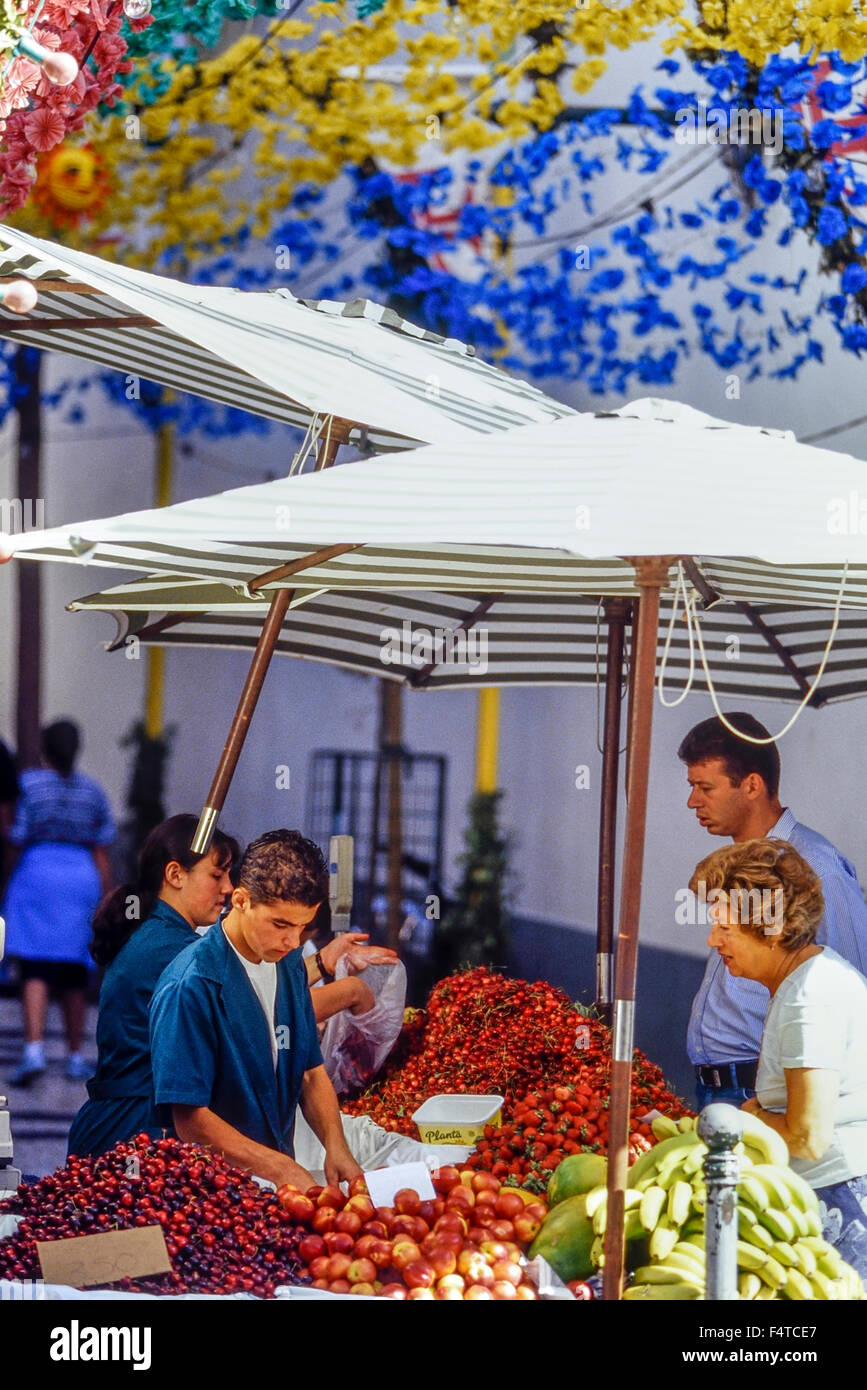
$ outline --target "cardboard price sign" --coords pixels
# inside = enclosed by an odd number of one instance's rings
[[[137,1278],[169,1272],[172,1268],[161,1226],[149,1226],[126,1230],[121,1230],[48,1241],[36,1241],[36,1248],[43,1277],[46,1282],[79,1288],[116,1282],[124,1278]]]

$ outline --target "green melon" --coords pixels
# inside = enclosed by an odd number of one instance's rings
[[[586,1195],[580,1194],[563,1199],[545,1219],[529,1251],[529,1257],[543,1256],[564,1282],[586,1278],[595,1271],[589,1254],[594,1240],[592,1221],[586,1216]]]
[[[607,1159],[601,1154],[588,1152],[570,1155],[561,1162],[554,1171],[548,1185],[547,1194],[549,1207],[553,1208],[569,1198],[587,1193],[595,1187],[605,1185],[607,1178]]]

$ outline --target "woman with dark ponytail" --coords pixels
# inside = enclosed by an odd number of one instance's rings
[[[137,882],[121,886],[102,901],[93,917],[91,955],[106,971],[100,994],[97,1030],[98,1058],[96,1073],[88,1084],[89,1099],[75,1118],[69,1135],[69,1152],[80,1156],[100,1154],[141,1131],[160,1131],[153,1104],[148,1019],[151,996],[162,971],[183,950],[197,941],[196,927],[211,925],[218,917],[232,888],[230,874],[240,854],[237,841],[217,830],[207,856],[193,854],[189,848],[198,822],[194,815],[182,814],[170,818],[150,832],[140,852]]]

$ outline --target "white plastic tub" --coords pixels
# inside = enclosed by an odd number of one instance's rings
[[[503,1096],[498,1095],[439,1094],[429,1098],[411,1116],[418,1128],[422,1143],[430,1145],[475,1145],[487,1124],[500,1125],[502,1117]]]

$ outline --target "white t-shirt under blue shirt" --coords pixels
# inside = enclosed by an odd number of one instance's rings
[[[763,1033],[755,1094],[763,1108],[783,1114],[787,1107],[785,1068],[815,1068],[833,1071],[839,1074],[839,1095],[835,1108],[833,1141],[819,1160],[790,1158],[792,1168],[816,1189],[867,1174],[867,979],[828,946],[804,962],[784,979],[770,1003]]]
[[[278,1061],[278,1045],[275,1024],[275,1008],[277,984],[277,974],[276,963],[264,961],[253,963],[244,958],[226,934],[226,939],[243,967],[261,1005],[268,1027],[273,1064],[276,1072]]]

